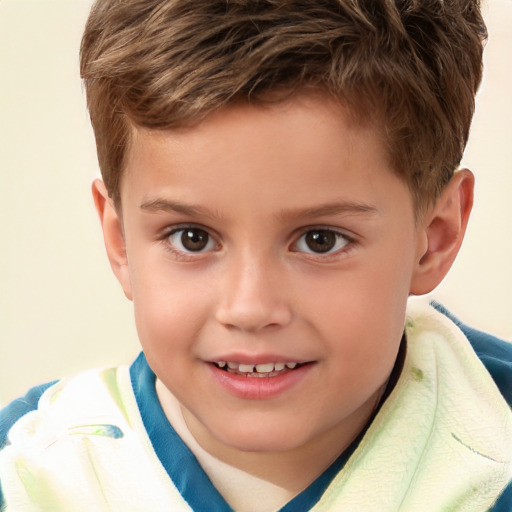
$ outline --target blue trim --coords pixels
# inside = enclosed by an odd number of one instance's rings
[[[192,508],[197,511],[207,510],[213,512],[227,512],[232,510],[225,500],[213,485],[195,457],[173,428],[167,419],[158,400],[155,389],[155,376],[149,366],[142,352],[130,368],[131,381],[144,425],[148,434],[155,452],[169,476],[183,497]],[[318,478],[314,482],[282,508],[280,512],[299,512],[308,510],[317,503],[332,480],[340,471],[359,443],[365,432],[364,430],[345,452]]]
[[[149,366],[142,352],[130,368],[130,373],[132,385],[143,422],[155,452],[172,481],[188,504],[196,511],[205,510],[213,512],[228,512],[232,510],[214,486],[192,453],[176,432],[167,419],[158,400],[155,389],[155,376]]]
[[[281,507],[280,512],[300,512],[309,510],[319,501],[329,485],[335,477],[342,469],[359,444],[366,431],[366,427],[353,442],[334,462],[328,469],[303,491],[282,508]]]
[[[496,502],[488,512],[510,512],[512,509],[512,484],[509,484],[505,489],[499,498]]]
[[[488,512],[510,512],[512,509],[512,484],[509,484],[505,489],[499,498],[496,502]]]

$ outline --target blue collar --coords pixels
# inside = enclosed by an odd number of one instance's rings
[[[144,426],[148,434],[155,452],[170,478],[185,500],[190,505],[194,511],[229,512],[231,508],[213,485],[193,454],[176,432],[165,416],[157,397],[155,387],[155,375],[149,366],[142,352],[130,367],[131,381]],[[303,491],[283,507],[279,512],[296,512],[308,510],[317,503],[332,480],[340,471],[357,446],[364,433],[363,431],[358,437],[334,462],[328,469]]]

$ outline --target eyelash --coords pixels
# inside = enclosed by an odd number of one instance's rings
[[[356,240],[340,230],[325,226],[311,226],[302,230],[299,237],[290,245],[290,252],[303,254],[306,258],[322,261],[328,261],[346,256],[356,244]],[[173,255],[177,259],[183,261],[196,261],[199,255],[218,249],[220,245],[208,230],[201,226],[190,224],[175,226],[165,231],[160,239],[163,244],[165,249]],[[183,250],[176,248],[171,242],[169,238],[180,233],[184,234],[187,230],[194,231],[202,231],[208,238],[206,244],[215,243],[215,247],[204,250],[192,251]],[[302,250],[296,248],[302,239],[308,235],[315,232],[320,233],[321,231],[325,235],[334,235],[337,244],[341,239],[345,242],[341,247],[332,252],[332,248],[322,252]]]

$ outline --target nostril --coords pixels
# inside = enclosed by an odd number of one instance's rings
[[[226,328],[232,330],[238,330],[250,332],[256,332],[261,330],[278,329],[288,324],[291,319],[291,313],[287,307],[283,305],[275,305],[272,307],[264,307],[256,305],[245,305],[239,304],[229,308],[227,307],[219,308],[216,314],[216,320]]]
[[[234,264],[234,267],[220,284],[219,295],[220,300],[217,305],[215,313],[217,321],[227,328],[254,332],[263,329],[276,329],[288,324],[291,318],[290,304],[283,292],[283,286],[278,286],[282,280],[276,281],[275,276],[278,270],[263,266],[265,262],[261,262],[257,265],[243,264]]]

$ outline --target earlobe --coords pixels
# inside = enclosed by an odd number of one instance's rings
[[[470,170],[464,169],[456,172],[435,204],[425,217],[419,234],[422,238],[422,246],[417,256],[416,266],[411,285],[410,293],[414,295],[421,295],[431,292],[443,279],[449,270],[459,250],[463,240],[473,203],[474,177]]]
[[[92,192],[95,206],[99,216],[102,228],[106,250],[113,271],[121,285],[126,296],[130,300],[132,300],[130,277],[129,277],[127,256],[122,224],[120,217],[112,201],[109,197],[105,185],[100,179],[95,179],[92,185]]]

